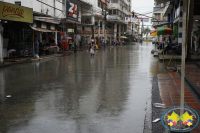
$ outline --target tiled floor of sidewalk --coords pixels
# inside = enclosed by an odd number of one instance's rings
[[[177,74],[176,72],[172,72],[174,73],[162,74],[158,74],[158,84],[161,98],[162,102],[162,103],[166,105],[166,108],[169,108],[173,106],[177,106],[180,105],[181,89],[181,82],[180,78]],[[188,89],[189,88],[185,87],[185,105],[190,107],[197,111],[200,115],[200,106],[197,101],[192,95]],[[200,131],[200,125],[199,123],[199,127],[198,127],[193,130],[192,129],[192,133],[199,133]],[[195,67],[193,66],[192,66],[190,67]]]

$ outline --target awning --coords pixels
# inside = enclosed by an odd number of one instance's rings
[[[46,22],[54,24],[60,24],[61,18],[45,17],[39,16],[34,16],[33,19],[39,21]]]
[[[38,28],[30,26],[32,29],[37,31],[44,32],[59,32],[61,31],[50,30],[43,28]]]
[[[104,16],[96,13],[95,15],[98,17],[103,18],[104,18]]]
[[[166,22],[168,23],[164,23],[157,25],[152,26],[155,28],[164,26],[165,25],[173,24],[173,22]]]

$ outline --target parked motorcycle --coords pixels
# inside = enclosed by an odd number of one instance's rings
[[[182,45],[175,45],[177,46],[172,46],[171,48],[172,52],[177,54],[180,55],[182,54]]]

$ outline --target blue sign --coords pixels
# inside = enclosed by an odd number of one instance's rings
[[[116,17],[108,17],[109,20],[118,20],[118,18]]]

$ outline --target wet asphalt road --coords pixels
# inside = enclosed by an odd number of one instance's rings
[[[95,51],[95,57],[90,57],[89,53],[85,51],[67,56],[39,62],[33,63],[22,64],[6,68],[0,68],[0,132],[17,133],[142,133],[144,129],[144,124],[147,105],[151,99],[152,79],[154,74],[165,72],[164,64],[152,55],[151,51],[154,47],[151,43],[135,44],[136,45],[126,46],[108,47],[104,50]],[[10,98],[6,98],[7,94],[12,96]]]

